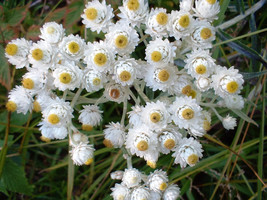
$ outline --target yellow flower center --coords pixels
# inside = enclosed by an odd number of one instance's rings
[[[152,112],[154,113],[150,114],[150,120],[154,123],[156,123],[160,121],[161,120],[161,116],[160,113],[156,112]]]
[[[56,114],[50,114],[48,117],[48,122],[54,125],[58,123],[59,123],[60,119],[59,118]]]
[[[142,140],[137,144],[137,149],[140,151],[146,151],[148,148],[148,143],[146,141]]]
[[[211,126],[210,122],[206,120],[203,122],[203,127],[205,131],[206,131],[210,130]]]
[[[87,131],[92,131],[93,130],[93,126],[92,126],[88,124],[82,124],[82,130]]]
[[[205,0],[210,4],[215,4],[216,2],[216,0]]]
[[[36,101],[34,101],[33,104],[33,111],[38,112],[42,111],[41,110],[41,107],[39,103]]]
[[[165,25],[168,21],[168,15],[165,13],[162,12],[158,14],[157,13],[156,20],[158,23],[158,24],[163,25]]]
[[[65,72],[63,73],[61,73],[59,77],[60,82],[64,84],[67,84],[71,82],[71,78],[72,79],[70,74]]]
[[[94,8],[89,8],[85,10],[85,14],[87,19],[90,20],[95,20],[97,18],[97,14],[98,14],[96,9]]]
[[[106,64],[107,60],[107,56],[105,54],[101,53],[97,53],[94,58],[94,63],[98,66],[102,66]]]
[[[122,195],[119,195],[119,197],[118,195],[116,199],[119,200],[124,200],[126,198]]]
[[[138,9],[140,5],[138,0],[129,0],[127,4],[128,9],[134,11],[138,10]]]
[[[49,28],[48,26],[46,30],[48,34],[53,34],[55,30],[55,28],[51,26]]]
[[[16,111],[17,107],[17,104],[16,103],[12,101],[8,101],[6,104],[6,107],[8,111],[12,112]]]
[[[160,52],[158,51],[153,51],[151,54],[151,60],[155,62],[157,62],[161,60],[162,56]]]
[[[7,44],[6,49],[5,47],[5,51],[8,55],[13,56],[17,53],[18,49],[18,46],[15,44]]]
[[[73,41],[69,43],[68,46],[69,51],[73,54],[77,53],[80,49],[79,44]]]
[[[187,108],[183,110],[182,113],[182,117],[187,120],[189,120],[193,118],[194,116],[194,111],[192,110],[193,109]]]
[[[90,165],[93,161],[93,158],[89,158],[84,164],[86,165]]]
[[[32,57],[36,60],[38,61],[42,59],[43,57],[43,51],[41,49],[37,48],[38,49],[34,49],[32,52]]]
[[[109,93],[110,96],[114,99],[116,99],[120,97],[120,91],[117,89],[111,89]]]
[[[189,96],[187,95],[190,94],[191,90],[192,90],[190,85],[186,85],[182,90],[182,94]]]
[[[156,163],[152,161],[148,160],[147,163],[148,166],[154,169],[156,168]]]
[[[24,88],[29,89],[33,89],[34,87],[34,81],[33,80],[29,78],[26,78],[22,80],[22,84]]]
[[[113,147],[113,145],[111,141],[107,139],[104,139],[103,143],[106,147],[111,148]]]
[[[162,192],[163,191],[166,189],[167,185],[164,181],[163,183],[161,183],[159,188]]]
[[[115,40],[115,46],[118,48],[125,48],[127,46],[128,42],[128,38],[124,35],[119,35]]]
[[[201,64],[199,65],[195,68],[195,72],[198,74],[205,74],[206,72],[206,66],[205,66]]]
[[[93,85],[96,86],[100,85],[101,81],[101,79],[99,78],[94,78],[92,82]]]
[[[211,37],[212,35],[212,33],[210,29],[208,28],[203,28],[200,33],[201,38],[205,40]]]
[[[189,165],[193,165],[197,163],[198,161],[198,156],[195,154],[193,154],[189,156],[187,160],[187,161]]]
[[[51,139],[44,136],[41,136],[40,138],[42,141],[47,143],[51,141]]]
[[[167,139],[164,143],[164,147],[170,150],[175,146],[175,141],[172,139]]]
[[[226,86],[226,90],[230,93],[234,93],[238,90],[238,86],[239,86],[237,82],[236,81],[233,81],[229,82]]]
[[[180,17],[179,21],[179,25],[184,28],[188,27],[190,22],[190,19],[188,15],[184,15]]]
[[[158,79],[163,82],[164,82],[168,81],[169,77],[170,76],[168,71],[163,69],[164,70],[161,70],[158,74]]]
[[[196,98],[197,93],[196,92],[195,90],[191,90],[187,95],[187,96],[191,96],[193,100],[195,98]]]
[[[119,76],[119,79],[124,82],[129,81],[131,78],[131,73],[127,71],[122,71]]]

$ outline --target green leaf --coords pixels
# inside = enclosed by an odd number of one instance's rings
[[[220,1],[220,11],[218,15],[218,19],[214,22],[214,26],[216,26],[222,23],[222,22],[225,17],[225,13],[230,2],[230,0],[222,0],[224,1]]]
[[[267,74],[267,70],[263,70],[265,71],[257,72],[240,72],[242,75],[244,79],[250,79],[255,78],[261,76],[265,74]]]
[[[23,193],[21,194],[26,194],[30,195],[32,192],[33,187],[29,185],[29,184],[25,175],[24,168],[18,165],[10,159],[8,158],[6,158],[5,164],[4,166],[2,175],[1,180],[6,189],[12,192]]]
[[[16,26],[20,24],[24,19],[25,18],[28,11],[28,7],[30,4],[27,5],[22,7],[18,7],[10,10],[5,10],[5,19],[6,23],[10,26]]]
[[[8,196],[8,193],[4,184],[1,178],[0,180],[0,192],[1,192]]]
[[[244,120],[257,126],[259,125],[255,122],[255,121],[250,118],[244,113],[241,111],[236,109],[232,109],[233,112],[237,115]]]
[[[38,25],[32,25],[27,31],[27,36],[26,34],[27,39],[32,40],[38,40],[39,38],[40,32],[40,28],[42,28]]]
[[[248,47],[242,43],[238,41],[233,41],[235,42],[228,42],[227,45],[231,47],[231,48],[248,57],[255,60],[259,61],[264,65],[267,67],[267,63],[266,60],[264,60],[260,54],[259,54],[254,50]],[[225,32],[221,30],[218,30],[217,33],[221,40],[223,41],[228,40],[233,38]]]
[[[83,11],[84,7],[84,2],[79,0],[80,1],[76,1],[69,5],[68,9],[67,10],[67,14],[65,20],[65,27],[69,27],[76,23],[81,19],[81,15]]]
[[[5,57],[5,51],[3,46],[1,44],[0,46],[0,83],[4,86],[9,90],[10,88],[10,77],[9,66],[6,58]]]
[[[48,22],[52,21],[59,22],[64,18],[67,10],[67,8],[65,7],[61,8],[55,10],[48,15],[45,21]]]

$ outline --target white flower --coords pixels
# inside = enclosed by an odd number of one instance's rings
[[[112,172],[110,175],[111,179],[116,180],[121,180],[123,177],[124,171],[114,171],[116,172]]]
[[[167,30],[166,26],[167,26],[169,19],[169,14],[166,13],[166,9],[162,8],[152,8],[147,19],[146,25],[147,29],[146,28],[145,32],[153,37],[167,36]]]
[[[178,40],[185,37],[189,35],[195,25],[194,20],[191,14],[187,11],[182,10],[178,11],[174,11],[174,9],[171,13],[169,22],[167,26],[167,30],[170,32],[170,36],[174,36],[176,40]]]
[[[35,102],[32,104],[34,104],[33,107],[40,107],[38,108],[37,109],[37,110],[42,111],[48,106],[52,103],[53,103],[53,99],[50,97],[54,95],[53,94],[50,90],[44,90],[40,92],[35,96]],[[34,108],[33,108],[34,110],[36,109]]]
[[[167,154],[176,147],[179,143],[182,137],[181,133],[178,130],[178,128],[170,126],[163,130],[162,130],[158,137],[160,153],[161,151],[163,154]]]
[[[223,98],[227,98],[230,95],[238,94],[242,88],[242,84],[244,83],[243,76],[240,74],[239,74],[237,69],[233,69],[235,68],[233,66],[228,69],[226,67],[222,67],[218,66],[214,75],[212,75],[212,85],[215,91],[215,95],[216,94]]]
[[[226,130],[232,130],[236,127],[237,123],[236,122],[236,118],[232,117],[228,114],[226,117],[221,119],[223,126]]]
[[[106,43],[110,44],[113,49],[120,55],[128,55],[132,53],[135,49],[135,48],[138,44],[139,39],[136,30],[131,27],[126,23],[121,22],[123,21],[118,21],[114,26],[110,27],[109,31],[108,32],[105,36],[106,38]]]
[[[211,87],[211,79],[206,77],[199,76],[197,80],[196,79],[195,84],[200,91],[203,92],[209,90]]]
[[[126,185],[128,188],[132,188],[138,186],[141,182],[142,175],[137,169],[133,168],[129,169],[125,169],[122,180],[122,183]]]
[[[177,74],[177,76],[176,80],[174,84],[174,87],[169,88],[169,93],[172,94],[181,95],[181,94],[189,96],[192,91],[192,87],[191,84],[192,86],[191,77],[187,74]]]
[[[105,74],[95,70],[91,69],[87,69],[83,71],[82,84],[83,88],[84,88],[88,91],[86,92],[91,92],[98,91],[103,88],[105,83],[107,82],[107,78]]]
[[[87,3],[86,8],[85,6],[84,13],[80,16],[83,18],[82,23],[85,24],[86,28],[90,28],[93,31],[97,31],[98,34],[101,30],[102,31],[106,33],[110,25],[111,26],[112,25],[112,21],[111,21],[114,15],[113,12],[111,5],[107,5],[105,0],[101,1],[103,2],[101,4],[98,0],[94,0],[92,1]]]
[[[204,118],[203,127],[205,131],[209,131],[211,127],[211,113],[205,110],[202,111],[202,112],[204,116]]]
[[[163,200],[177,200],[180,195],[180,188],[175,184],[171,185],[169,185],[166,189],[163,194]]]
[[[84,59],[87,65],[87,68],[90,68],[94,70],[102,72],[106,72],[111,69],[115,57],[115,53],[112,49],[108,43],[101,41],[99,42],[94,42],[93,44],[89,43],[88,44],[87,50],[85,50],[85,57]]]
[[[114,200],[125,200],[129,198],[130,194],[130,189],[126,186],[122,184],[117,184],[116,182],[115,187],[111,188],[112,191],[111,196],[112,196]]]
[[[194,1],[192,0],[181,0],[180,3],[180,10],[183,10],[188,12],[192,10]]]
[[[18,69],[25,67],[28,68],[29,65],[28,56],[31,44],[31,42],[26,40],[23,38],[19,39],[13,40],[12,41],[8,43],[5,49],[5,55],[8,59],[8,60],[11,64],[16,66],[17,70]]]
[[[72,150],[70,152],[71,157],[75,165],[84,165],[82,164],[88,165],[92,163],[93,159],[93,155],[95,148],[94,150],[93,145],[89,145],[88,143],[82,143],[82,142],[77,145],[72,147]]]
[[[66,89],[73,90],[76,88],[80,87],[81,82],[82,72],[79,67],[74,64],[65,62],[62,66],[61,64],[57,64],[54,71],[53,70],[54,83],[55,87],[62,91],[65,91]]]
[[[148,176],[147,184],[151,190],[156,191],[154,192],[159,192],[159,193],[163,191],[167,188],[168,184],[168,178],[167,173],[161,170],[156,170]]]
[[[88,137],[84,134],[80,133],[77,129],[77,131],[73,131],[72,135],[73,136],[69,138],[69,143],[71,146],[75,146],[80,143],[88,143],[89,141],[88,142]]]
[[[8,98],[8,102],[6,103],[6,107],[8,111],[14,112],[15,111],[18,113],[22,113],[25,115],[27,112],[32,110],[33,105],[33,101],[32,96],[28,93],[24,87],[20,86],[16,86],[16,87],[12,89],[9,93]]]
[[[104,144],[105,142],[105,140],[109,144],[111,143],[112,146],[116,148],[121,148],[123,145],[125,141],[125,134],[126,136],[125,128],[124,126],[117,122],[118,123],[111,122],[110,124],[106,126],[108,128],[104,129],[104,135],[105,139]]]
[[[72,60],[76,61],[80,59],[84,56],[84,52],[86,44],[85,45],[84,39],[77,35],[75,36],[71,34],[71,35],[68,36],[63,38],[62,42],[59,43],[59,49],[62,55],[66,58],[70,60]]]
[[[79,118],[79,122],[83,124],[82,128],[85,130],[92,130],[93,126],[95,126],[99,125],[102,120],[102,115],[103,111],[100,110],[98,106],[94,105],[90,105],[86,106],[83,106],[83,110],[82,110],[78,113],[80,113],[78,120]]]
[[[126,99],[128,99],[129,95],[127,89],[119,84],[118,84],[111,82],[106,85],[104,93],[105,97],[111,101],[116,101],[114,102],[120,103],[124,101]]]
[[[47,24],[46,22],[40,30],[41,34],[42,35],[38,36],[47,42],[52,44],[56,44],[60,42],[64,36],[65,34],[64,29],[62,25],[63,24],[58,24],[55,22],[48,22]]]
[[[220,11],[220,6],[218,1],[214,0],[196,0],[195,3],[195,9],[193,8],[196,14],[195,15],[200,18],[205,19],[209,20],[207,21],[212,21],[219,18],[217,16]]]
[[[244,105],[244,98],[242,96],[238,95],[230,95],[226,98],[224,98],[224,102],[226,107],[230,109],[237,109],[239,110],[243,109]]]
[[[67,137],[68,133],[67,127],[65,125],[61,126],[53,126],[50,124],[44,121],[43,121],[38,124],[40,126],[39,130],[40,129],[42,136],[43,136],[50,139],[63,139]]]
[[[149,43],[146,48],[146,55],[145,59],[146,59],[148,63],[153,64],[164,64],[173,63],[173,59],[174,61],[176,47],[171,43],[170,43],[168,39],[163,40],[159,38],[157,38],[154,40],[149,42]]]
[[[152,200],[151,197],[149,189],[145,187],[141,186],[139,187],[134,188],[131,194],[131,196],[129,200]]]
[[[175,159],[174,163],[178,164],[178,162],[181,166],[181,168],[185,168],[187,164],[191,166],[194,166],[198,161],[200,157],[201,159],[203,155],[202,154],[203,150],[202,149],[202,145],[196,140],[195,140],[191,137],[189,138],[184,138],[180,141],[180,145],[176,148],[174,153],[172,155]]]
[[[142,118],[141,120],[142,115],[141,115],[143,108],[142,106],[136,105],[131,107],[132,111],[130,111],[128,112],[129,116],[129,123],[134,126],[140,126],[142,123]]]
[[[140,28],[140,24],[145,22],[146,17],[147,19],[148,13],[148,4],[146,0],[123,0],[123,6],[119,7],[121,13],[118,14],[122,21],[125,21],[131,24],[133,28],[134,27],[136,26]]]

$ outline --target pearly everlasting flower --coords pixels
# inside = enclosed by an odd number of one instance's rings
[[[132,188],[138,186],[141,182],[142,178],[142,174],[136,169],[134,168],[130,168],[132,169],[125,169],[122,180],[122,183],[126,185],[128,188]]]
[[[135,48],[138,44],[139,39],[136,30],[131,27],[126,23],[121,22],[123,21],[118,21],[114,26],[110,27],[110,28],[108,32],[105,36],[106,36],[106,43],[110,44],[113,49],[114,50],[120,55],[127,55],[132,53],[135,49]]]
[[[183,95],[190,96],[190,95],[192,91],[192,84],[191,79],[192,79],[188,74],[180,73],[178,75],[177,73],[177,78],[175,84],[174,82],[174,87],[172,87],[168,90],[171,92],[179,96],[179,95]]]
[[[147,19],[146,25],[147,29],[146,28],[145,32],[153,37],[158,37],[167,36],[167,29],[166,27],[168,23],[169,19],[169,14],[167,14],[166,9],[160,8],[152,8]]]
[[[129,116],[129,123],[133,126],[140,126],[142,124],[142,120],[141,120],[143,107],[138,105],[134,105],[136,106],[132,106],[131,109],[133,110],[128,112]]]
[[[88,91],[86,92],[91,92],[98,91],[103,88],[105,83],[107,82],[107,78],[105,74],[95,70],[91,69],[86,69],[85,71],[84,69],[82,80],[82,86]]]
[[[71,146],[75,146],[80,143],[88,143],[89,141],[88,142],[88,137],[84,134],[80,133],[77,129],[77,131],[75,131],[72,133],[72,137],[70,137],[69,143]]]
[[[80,124],[81,122],[83,126],[82,127],[83,130],[92,130],[93,126],[95,126],[99,125],[102,120],[102,113],[104,112],[100,110],[98,106],[94,105],[89,105],[87,106],[83,106],[83,110],[80,111],[79,114],[80,112],[79,119],[78,117]]]
[[[148,188],[141,186],[139,187],[134,188],[131,194],[131,196],[129,200],[150,200],[151,198],[150,192]]]
[[[66,138],[68,134],[68,130],[66,126],[67,125],[57,126],[53,126],[49,123],[45,121],[43,121],[39,123],[40,128],[39,128],[41,132],[42,136],[46,137],[44,138],[55,139],[62,139]]]
[[[122,102],[129,97],[129,92],[128,94],[127,88],[124,87],[119,84],[118,84],[111,82],[106,85],[104,93],[105,97],[111,101],[116,101],[114,102],[120,103]]]
[[[119,10],[122,12],[117,15],[122,19],[120,20],[130,23],[132,27],[136,27],[134,26],[140,27],[140,24],[144,22],[148,15],[148,4],[146,0],[123,0],[123,6],[119,7]]]
[[[161,170],[155,170],[154,172],[149,175],[147,180],[147,184],[149,188],[150,189],[156,192],[160,192],[159,193],[163,191],[167,188],[168,184],[168,178],[167,173]]]
[[[193,8],[196,14],[195,15],[200,18],[203,19],[205,19],[209,21],[212,21],[219,18],[217,16],[220,11],[220,6],[218,1],[214,0],[196,0],[195,3],[195,9]]]
[[[163,200],[177,200],[180,195],[180,188],[175,184],[171,185],[169,185],[166,189],[163,194]]]
[[[232,130],[236,127],[237,123],[236,122],[236,118],[233,117],[228,114],[226,117],[221,119],[223,126],[226,130]]]
[[[125,141],[126,132],[125,131],[125,127],[119,123],[117,122],[118,123],[111,122],[110,124],[106,126],[108,128],[104,129],[104,138],[105,136],[104,144],[108,147],[121,148],[123,145]]]
[[[203,155],[202,154],[203,150],[202,149],[202,145],[196,140],[195,140],[191,137],[189,138],[183,138],[180,142],[179,146],[176,147],[175,151],[172,155],[175,159],[174,163],[178,164],[178,162],[181,166],[181,168],[185,168],[187,164],[191,166],[194,166],[198,161],[200,157],[201,159]]]
[[[25,67],[28,68],[29,65],[28,56],[30,50],[31,42],[26,40],[23,38],[19,39],[15,39],[8,43],[5,49],[5,55],[8,59],[9,63],[16,66],[17,70],[18,69]]]
[[[116,182],[115,187],[111,188],[112,191],[111,196],[112,196],[114,200],[120,200],[125,199],[125,200],[129,198],[130,194],[130,189],[126,186],[123,184],[117,184]]]
[[[224,98],[224,102],[226,107],[230,109],[237,109],[239,110],[243,109],[244,105],[244,98],[242,96],[238,95],[230,95],[226,98]]]
[[[24,87],[20,86],[16,86],[16,87],[12,89],[9,93],[8,98],[8,102],[6,103],[6,107],[8,111],[14,112],[15,111],[18,113],[22,113],[25,115],[27,112],[32,110],[33,105],[33,101],[32,97],[27,91]]]
[[[86,165],[90,165],[93,161],[93,155],[95,148],[94,150],[93,145],[89,145],[88,143],[82,143],[82,142],[77,145],[73,146],[71,150],[70,149],[70,154],[73,161],[75,165],[81,165],[85,164]]]
[[[194,1],[192,0],[184,0],[180,1],[180,10],[187,11],[188,12],[192,10]]]
[[[211,113],[207,111],[203,110],[202,112],[204,116],[204,118],[203,127],[205,131],[209,131],[211,127]]]
[[[85,6],[84,13],[80,16],[83,18],[82,23],[85,24],[86,28],[90,28],[93,31],[97,31],[98,34],[101,30],[102,31],[106,33],[110,25],[111,27],[112,23],[112,19],[114,15],[113,12],[111,5],[107,5],[105,0],[101,1],[103,2],[101,4],[98,0],[94,0],[92,1],[87,3],[86,8]]]
[[[48,22],[47,24],[46,22],[40,30],[41,34],[42,35],[38,36],[47,42],[54,45],[59,43],[61,41],[65,34],[65,31],[62,25],[63,24],[58,24],[55,22]]]
[[[161,151],[163,154],[167,154],[176,147],[179,143],[182,137],[181,133],[177,130],[179,129],[175,127],[167,127],[167,128],[161,131],[158,137],[160,153]]]
[[[80,87],[81,82],[82,72],[79,67],[74,64],[65,62],[67,63],[63,64],[58,64],[55,66],[55,70],[53,71],[54,83],[55,87],[62,91],[65,91],[66,89],[73,90],[76,88]]]
[[[34,103],[33,104],[33,110],[37,112],[42,111],[54,101],[51,96],[53,96],[53,93],[51,91],[47,90],[44,90],[36,94]]]
[[[59,48],[60,52],[66,59],[76,61],[82,58],[83,58],[84,54],[85,46],[86,45],[84,39],[77,35],[75,36],[71,34],[71,35],[68,36],[63,38],[62,42],[59,44]]]
[[[148,63],[152,64],[159,65],[170,63],[173,63],[173,60],[175,56],[175,52],[176,48],[173,44],[170,43],[168,39],[163,40],[159,38],[157,38],[154,40],[149,42],[149,43],[146,48],[146,55],[145,59],[146,59]]]
[[[123,177],[124,171],[114,171],[116,172],[112,172],[110,175],[111,179],[116,180],[121,180]]]
[[[200,78],[199,76],[197,80],[196,78],[195,84],[200,91],[203,92],[209,90],[211,87],[211,79],[207,77],[204,77],[200,76]]]

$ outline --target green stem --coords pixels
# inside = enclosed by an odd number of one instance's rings
[[[134,86],[139,95],[142,97],[145,102],[150,102],[149,98],[145,95],[136,82],[135,84],[134,82]]]

